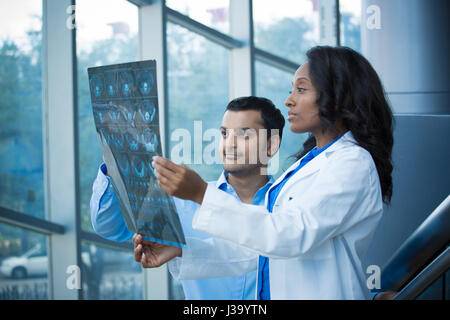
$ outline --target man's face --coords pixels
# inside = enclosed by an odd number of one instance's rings
[[[261,167],[261,154],[267,157],[268,137],[263,122],[260,111],[255,110],[235,111],[227,110],[224,115],[222,121],[221,130],[220,153],[224,169],[229,172],[236,174],[250,171],[250,170]]]

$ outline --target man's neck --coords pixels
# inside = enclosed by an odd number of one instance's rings
[[[229,173],[227,177],[227,181],[233,188],[236,192],[241,201],[245,203],[251,204],[255,195],[257,191],[265,185],[269,180],[267,175],[260,175],[261,168],[256,168],[256,170],[249,172],[238,174]]]

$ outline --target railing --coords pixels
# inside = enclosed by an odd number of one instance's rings
[[[450,265],[450,247],[447,247],[441,254],[426,267],[395,296],[394,300],[411,300],[415,299],[427,289],[437,279],[445,272],[449,269]]]
[[[450,268],[450,253],[449,249],[450,237],[450,194],[425,220],[403,244],[393,255],[382,271],[382,276],[381,291],[393,291],[398,292],[394,299],[397,300],[410,300],[416,298],[427,289],[430,285]]]

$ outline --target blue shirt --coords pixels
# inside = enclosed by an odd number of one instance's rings
[[[95,232],[105,238],[116,241],[127,241],[131,240],[133,233],[127,229],[126,225],[121,213],[111,185],[110,180],[106,175],[107,170],[105,165],[102,164],[99,171],[93,186],[93,192],[90,205],[91,213],[91,220]],[[202,279],[192,280],[181,280],[186,299],[217,300],[255,300],[257,270],[241,276]],[[205,239],[212,236],[192,228],[192,220],[198,205],[194,202],[173,197],[183,228],[186,237]],[[227,175],[224,171],[216,182],[209,182],[218,188],[238,198],[237,194],[231,185],[226,180]],[[265,194],[274,181],[273,177],[269,176],[269,180],[267,184],[257,191],[253,199],[252,204],[259,205],[264,205]]]
[[[277,198],[286,182],[296,173],[310,161],[321,153],[342,137],[344,135],[341,135],[333,141],[320,149],[314,148],[302,159],[297,167],[286,174],[282,180],[269,191],[268,201],[267,206],[267,210],[271,213]],[[270,292],[269,271],[269,267],[268,258],[263,256],[259,256],[258,279],[258,294],[257,296],[259,300],[270,300]]]

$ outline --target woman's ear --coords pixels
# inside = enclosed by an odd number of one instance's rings
[[[271,134],[270,138],[268,139],[267,150],[267,156],[269,157],[273,157],[279,149],[281,141],[280,135],[277,133],[275,134]]]

